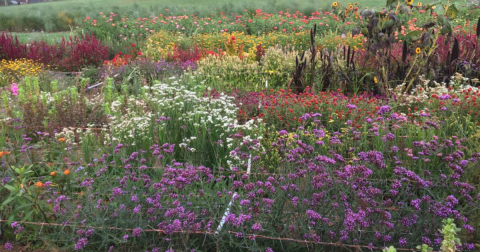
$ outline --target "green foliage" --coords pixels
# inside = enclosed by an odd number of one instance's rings
[[[433,251],[433,248],[428,246],[429,245],[423,244],[416,247],[420,252],[428,252]]]
[[[457,251],[456,246],[461,244],[460,240],[457,236],[461,229],[456,227],[456,224],[454,223],[454,219],[448,218],[449,219],[445,219],[441,222],[444,224],[442,229],[441,232],[444,236],[442,243],[440,248],[442,252],[452,252]]]
[[[383,252],[397,252],[397,251],[393,246],[389,246],[391,247],[385,248],[381,251]]]

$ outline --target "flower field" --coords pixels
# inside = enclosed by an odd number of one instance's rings
[[[474,3],[464,6],[453,3],[427,3],[389,0],[385,8],[379,10],[365,8],[356,3],[333,2],[327,9],[306,13],[289,10],[268,13],[261,10],[226,13],[179,15],[165,13],[139,18],[101,12],[86,16],[72,37],[53,43],[38,41],[24,43],[7,33],[0,34],[0,242],[5,250],[16,250],[25,246],[53,251],[435,251],[480,251],[480,105],[480,48],[480,11]]]

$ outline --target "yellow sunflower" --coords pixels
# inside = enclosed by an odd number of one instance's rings
[[[415,0],[406,0],[406,4],[408,5],[412,5],[414,1]]]
[[[417,5],[417,7],[421,8],[422,7],[422,3],[420,2],[418,2]]]
[[[338,2],[333,2],[332,7],[338,7]]]

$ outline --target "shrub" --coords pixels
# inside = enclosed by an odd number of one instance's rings
[[[0,59],[7,59],[11,60],[19,58],[23,58],[32,59],[59,71],[78,71],[85,67],[92,66],[100,66],[108,57],[108,51],[107,47],[102,45],[100,41],[94,36],[71,37],[68,39],[63,38],[59,44],[53,45],[49,45],[44,41],[35,41],[29,45],[20,44],[17,38],[7,34],[3,33],[0,37]]]
[[[17,37],[13,38],[10,34],[6,33],[2,33],[0,36],[0,59],[6,59],[10,60],[14,59],[25,58],[27,55],[27,46],[23,44],[20,44]]]

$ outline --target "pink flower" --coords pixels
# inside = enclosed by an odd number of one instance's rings
[[[19,92],[18,94],[18,84],[16,83],[12,83],[10,90],[11,90],[11,91],[14,96],[18,96]]]

